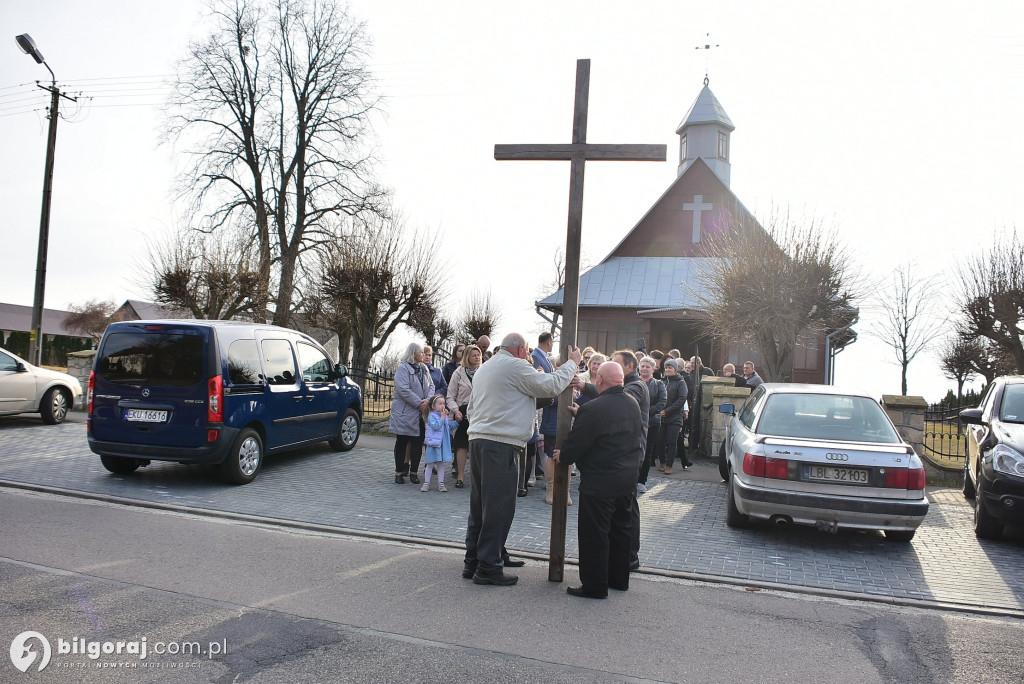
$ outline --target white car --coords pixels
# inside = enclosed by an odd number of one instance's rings
[[[64,421],[69,410],[83,405],[83,390],[80,382],[71,375],[36,367],[0,347],[0,416],[23,413],[40,413],[44,422],[48,424],[57,424]]]
[[[733,415],[727,427],[721,463],[728,485],[726,523],[733,527],[746,527],[753,518],[779,525],[802,524],[833,532],[841,528],[883,530],[889,540],[909,542],[928,511],[923,464],[910,445],[903,440],[877,401],[868,396],[843,393],[829,386],[794,384],[763,384],[752,393],[737,414],[732,404],[723,404],[719,411]]]

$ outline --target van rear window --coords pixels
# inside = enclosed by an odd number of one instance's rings
[[[132,385],[191,386],[206,379],[204,358],[205,338],[199,335],[167,333],[147,333],[125,332],[109,334],[104,344],[102,354],[97,365],[97,373],[109,382]]]

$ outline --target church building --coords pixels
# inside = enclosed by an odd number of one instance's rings
[[[705,80],[704,87],[676,130],[680,142],[677,178],[607,257],[580,277],[577,341],[582,348],[589,345],[606,353],[622,348],[639,348],[642,341],[647,350],[678,348],[687,359],[695,353],[717,373],[725,363],[741,364],[750,359],[761,369],[760,353],[746,345],[702,336],[702,312],[693,293],[703,286],[697,277],[708,259],[702,256],[701,243],[712,235],[741,226],[764,230],[731,190],[731,133],[736,128]],[[786,379],[795,382],[830,383],[833,356],[857,337],[850,329],[840,334],[806,335],[792,357]],[[561,313],[563,293],[562,289],[535,304],[539,312]]]

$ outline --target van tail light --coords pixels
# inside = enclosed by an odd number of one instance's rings
[[[210,378],[208,382],[208,423],[214,423],[223,422],[223,382],[221,374]]]
[[[95,382],[95,371],[91,371],[89,376],[87,388],[87,411],[90,418],[93,413],[93,405]]]

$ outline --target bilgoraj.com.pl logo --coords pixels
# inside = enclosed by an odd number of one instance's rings
[[[204,657],[211,659],[226,652],[226,640],[210,642],[204,647],[200,642],[149,642],[147,637],[131,641],[118,640],[92,641],[79,637],[69,639],[57,638],[55,654],[49,641],[41,632],[25,631],[15,637],[10,646],[11,663],[22,672],[26,672],[35,665],[37,671],[42,671],[50,662],[53,655],[80,655],[96,661],[104,657],[123,658],[121,662],[114,664],[97,662],[95,667],[135,667],[142,661],[142,667],[147,667],[145,660],[150,654],[180,656]],[[82,662],[71,666],[84,667],[86,663]],[[152,666],[161,666],[158,662]]]

